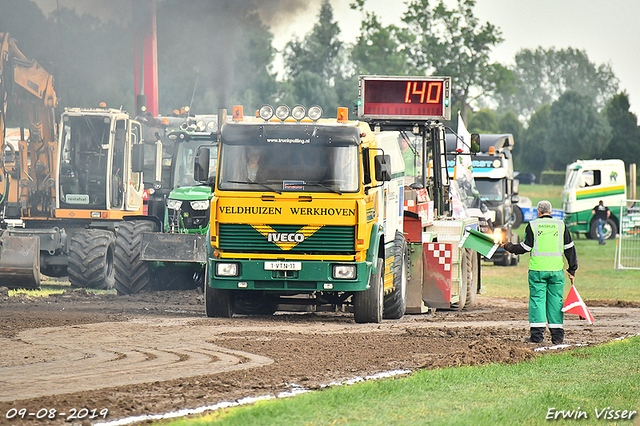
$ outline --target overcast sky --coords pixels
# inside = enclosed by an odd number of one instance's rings
[[[572,47],[586,51],[590,61],[598,65],[605,63],[611,64],[613,71],[620,81],[620,90],[626,90],[629,95],[632,110],[637,116],[640,110],[640,0],[478,0],[474,9],[475,16],[483,23],[488,21],[499,28],[505,41],[494,50],[491,58],[506,65],[512,64],[516,53],[522,48],[553,47],[558,49]],[[295,35],[302,37],[311,29],[319,12],[321,0],[309,0],[309,6],[294,19],[273,29],[275,35],[274,46],[279,49]],[[359,12],[350,10],[349,5],[353,0],[330,0],[334,11],[334,17],[339,23],[343,40],[351,42],[357,37],[362,16]],[[366,0],[366,10],[374,11],[381,18],[384,25],[401,23],[400,18],[406,9],[405,0]]]

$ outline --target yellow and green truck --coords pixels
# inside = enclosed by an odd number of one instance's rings
[[[208,317],[229,317],[236,313],[270,314],[285,304],[341,307],[352,306],[356,322],[380,322],[383,318],[401,318],[405,313],[408,264],[407,247],[402,226],[404,164],[401,158],[396,136],[374,133],[365,121],[347,121],[347,109],[340,109],[337,118],[323,119],[320,107],[277,107],[263,106],[257,118],[245,119],[240,116],[222,126],[219,142],[218,171],[212,200],[205,295],[206,312]],[[196,161],[196,179],[205,177],[210,155],[205,147]]]

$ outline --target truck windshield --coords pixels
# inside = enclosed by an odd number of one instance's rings
[[[572,169],[568,171],[565,182],[565,188],[572,188],[576,186],[577,186],[577,179],[580,174],[581,170],[582,169]]]
[[[174,186],[178,187],[193,186],[201,185],[202,184],[194,179],[194,160],[198,147],[202,145],[202,141],[190,140],[192,141],[179,143],[176,148],[176,153],[174,161]],[[215,174],[217,163],[217,147],[213,147],[208,151],[210,152],[209,171],[209,179],[215,178]]]
[[[108,153],[111,121],[103,116],[65,116],[63,122],[61,140],[59,190],[60,208],[89,209],[106,209]]]
[[[286,139],[281,136],[276,139],[267,137],[261,140],[260,133],[255,139],[251,138],[225,143],[224,132],[220,154],[220,169],[218,186],[219,190],[250,191],[263,191],[270,189],[275,192],[286,191],[298,191],[324,193],[329,192],[357,192],[359,188],[359,154],[355,139],[357,134],[350,130],[346,136],[333,133],[329,136],[322,136],[322,130],[315,129],[310,132],[313,136],[309,137],[302,133],[289,132]],[[244,131],[243,135],[252,134]]]
[[[475,178],[475,183],[483,201],[500,201],[504,198],[505,194],[505,183],[504,179],[487,179]]]

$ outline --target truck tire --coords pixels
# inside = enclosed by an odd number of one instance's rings
[[[479,271],[478,266],[478,259],[479,255],[474,251],[465,248],[467,260],[467,265],[469,268],[469,273],[467,277],[467,291],[465,304],[465,308],[469,308],[475,305],[478,286]]]
[[[408,253],[406,239],[402,233],[396,232],[394,244],[393,281],[394,288],[392,292],[384,296],[384,319],[399,319],[404,316],[406,309],[407,297],[408,263]]]
[[[617,226],[614,220],[611,217],[607,219],[607,222],[603,226],[603,230],[605,239],[610,239],[615,238],[618,232]],[[590,227],[589,238],[597,240],[598,238],[598,234],[597,229],[596,222],[594,219],[591,223]]]
[[[522,223],[524,222],[524,217],[523,213],[521,209],[518,205],[514,205],[513,211],[514,217],[514,223],[512,224],[512,228],[515,229],[519,228]]]
[[[235,293],[233,290],[223,289],[215,289],[210,287],[207,282],[205,285],[205,309],[207,317],[214,318],[230,318],[234,315]]]
[[[270,294],[266,294],[261,291],[243,291],[236,293],[234,313],[238,314],[251,315],[272,315],[278,310],[278,297]]]
[[[115,238],[112,232],[105,230],[88,229],[77,232],[71,237],[69,247],[69,263],[67,269],[71,286],[98,289],[110,289],[114,287],[115,282],[114,259]]]
[[[470,271],[470,267],[467,263],[466,249],[462,249],[459,255],[460,261],[460,266],[461,276],[459,280],[459,298],[458,302],[450,303],[450,310],[460,311],[465,307],[466,301],[468,282]]]
[[[115,266],[116,274],[116,282],[115,284],[118,295],[136,294],[142,291],[149,291],[151,288],[152,280],[150,267],[150,263],[140,259],[141,254],[142,234],[146,232],[154,232],[154,224],[148,221],[129,221],[121,222],[117,228],[116,233]]]
[[[382,258],[377,258],[377,272],[370,276],[369,285],[369,289],[354,293],[353,297],[354,313],[354,318],[356,323],[381,323],[383,316],[384,284],[384,262]]]

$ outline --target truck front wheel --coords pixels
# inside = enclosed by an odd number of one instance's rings
[[[367,290],[354,293],[353,297],[354,313],[354,318],[356,323],[381,323],[383,316],[384,282],[384,263],[382,259],[378,257],[377,264],[376,273],[372,274],[370,278],[369,287]]]
[[[216,289],[212,288],[205,282],[205,308],[207,317],[214,318],[230,318],[234,315],[235,293],[233,290],[223,289]]]
[[[613,238],[617,235],[618,229],[615,221],[610,217],[607,221],[603,226],[604,239],[609,239]],[[595,220],[591,221],[589,236],[593,239],[598,239],[597,221]]]
[[[392,292],[384,297],[384,319],[399,319],[403,317],[406,311],[407,295],[408,265],[408,253],[406,240],[401,232],[396,232],[394,244],[393,279],[394,288]]]

